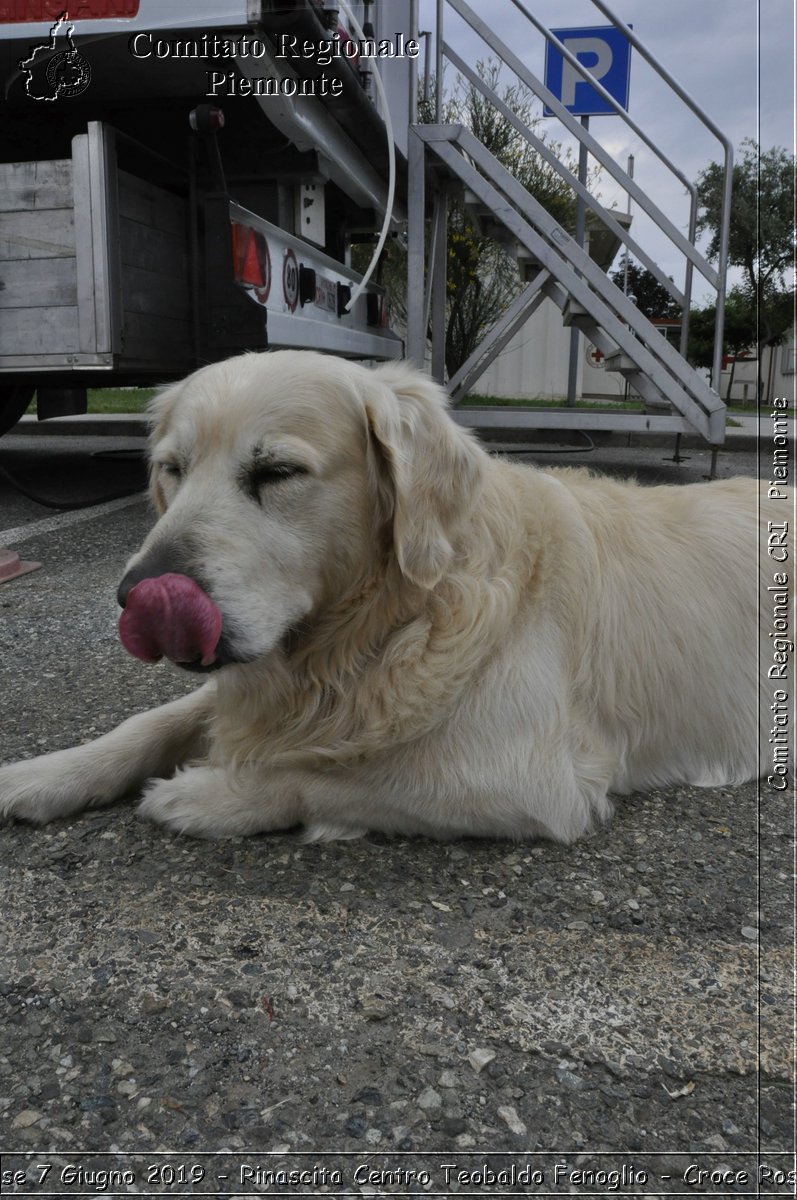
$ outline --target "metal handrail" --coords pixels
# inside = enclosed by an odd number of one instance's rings
[[[715,333],[715,351],[711,382],[719,389],[722,355],[722,341],[724,329],[724,309],[730,233],[730,222],[733,179],[733,147],[731,141],[665,68],[655,60],[648,49],[625,23],[613,13],[604,0],[593,0],[594,4],[616,27],[722,145],[724,153],[724,170],[723,193],[720,220],[720,242],[718,260],[719,284],[717,290]]]
[[[497,213],[518,239],[526,245],[543,268],[559,280],[573,299],[593,313],[596,323],[637,366],[644,377],[679,409],[690,423],[712,442],[723,441],[725,406],[717,394],[693,373],[677,352],[659,334],[647,342],[643,325],[648,323],[572,238],[562,238],[561,228],[506,168],[501,167],[469,130],[457,125],[420,125],[415,130],[416,139],[426,144],[476,195]]]
[[[621,116],[629,127],[657,156],[672,172],[687,189],[696,195],[696,187],[662,151],[633,119],[628,112],[591,72],[588,68],[584,66],[566,45],[562,42],[529,11],[520,0],[510,0],[513,4],[530,22],[562,55],[590,85],[614,110],[616,114]]]
[[[589,70],[583,66],[572,52],[525,7],[521,0],[510,0],[514,5],[549,42],[556,47],[563,57],[590,85],[602,99],[610,105],[616,114],[622,117],[626,124],[686,188],[690,198],[689,241],[694,246],[697,219],[698,201],[697,187],[657,145],[633,119],[628,112]],[[688,314],[691,301],[692,271],[692,262],[687,258],[685,271],[684,294],[681,301],[684,314],[682,326],[681,351],[685,358],[688,338]],[[666,80],[666,73],[646,51],[646,58]],[[616,25],[615,19],[610,16],[610,20]]]
[[[444,55],[470,83],[495,105],[504,117],[534,148],[602,220],[615,235],[656,278],[679,305],[684,305],[686,296],[624,229],[613,219],[609,210],[604,209],[591,193],[579,181],[573,173],[517,115],[497,94],[448,44],[444,43]]]
[[[515,178],[507,168],[489,160],[489,152],[470,130],[462,126],[425,126],[422,130],[438,155],[452,161],[437,142],[444,140],[461,151],[486,174],[489,169],[492,188],[506,198],[518,212],[522,212],[555,250],[560,259],[565,260],[603,301],[669,370],[682,387],[691,388],[690,369],[674,347],[651,326],[652,333],[646,333],[644,325],[647,321],[632,302],[606,278],[605,273],[571,237],[561,237],[561,229],[541,205]],[[702,381],[698,389],[702,394],[699,403],[706,406],[708,411],[718,411],[726,406]],[[439,136],[441,128],[449,131],[443,140]]]
[[[647,195],[599,143],[569,112],[561,103],[514,53],[463,0],[446,0],[450,5],[515,73],[531,91],[546,103],[574,137],[591,153],[667,235],[672,243],[690,260],[713,287],[717,287],[718,279],[716,271],[679,230],[658,208]]]
[[[604,0],[592,0],[595,5],[628,40],[676,94],[724,147],[725,170],[720,232],[720,250],[717,271],[695,247],[698,208],[697,188],[657,146],[573,53],[527,9],[521,0],[510,0],[543,36],[623,119],[630,128],[686,188],[690,199],[689,228],[686,238],[633,181],[634,181],[463,0],[447,0],[454,10],[541,100],[542,99],[570,132],[602,165],[624,190],[634,198],[685,258],[681,352],[685,357],[688,337],[689,305],[691,304],[693,269],[696,267],[716,292],[715,345],[711,383],[719,390],[732,187],[733,148],[729,140],[664,67],[660,65],[630,28],[614,14]],[[441,120],[442,87],[440,86],[444,53],[461,70],[443,39],[443,12],[446,0],[437,0],[437,62],[438,62],[437,120]],[[649,259],[636,255],[650,270]],[[671,283],[664,286],[673,294]],[[465,72],[473,83],[472,73]]]
[[[409,57],[409,87],[408,122],[410,127],[416,124],[418,119],[418,59],[414,56]],[[409,36],[414,41],[420,41],[419,16],[419,0],[410,0],[409,27]]]
[[[442,118],[443,72],[443,61],[442,36],[445,0],[437,0],[436,7],[437,20],[436,49],[435,109],[435,121],[439,124]]]

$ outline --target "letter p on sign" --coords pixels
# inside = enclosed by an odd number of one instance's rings
[[[560,29],[551,31],[578,61],[624,109],[628,108],[630,71],[630,44],[623,34],[613,26],[575,29]],[[546,46],[545,86],[573,114],[582,116],[614,114],[615,110],[564,56],[556,46],[549,42]],[[550,107],[544,107],[544,116],[554,115]]]

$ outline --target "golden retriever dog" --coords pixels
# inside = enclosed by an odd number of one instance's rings
[[[444,391],[405,364],[366,367],[310,352],[250,354],[204,368],[161,393],[153,405],[150,489],[160,518],[128,567],[119,590],[122,642],[145,662],[168,658],[207,677],[194,694],[135,717],[89,744],[0,769],[0,812],[41,823],[144,789],[141,814],[176,831],[209,838],[303,826],[310,837],[350,836],[370,830],[422,835],[575,838],[610,814],[610,794],[675,784],[707,786],[741,783],[765,771],[767,742],[757,725],[756,481],[745,479],[679,487],[642,487],[572,470],[541,470],[492,457],[448,416]]]

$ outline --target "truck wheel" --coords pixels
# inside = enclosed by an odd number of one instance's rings
[[[6,433],[15,425],[25,412],[35,393],[35,387],[19,385],[13,386],[0,387],[0,436]]]

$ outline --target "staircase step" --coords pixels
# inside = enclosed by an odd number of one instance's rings
[[[605,369],[620,374],[627,380],[629,384],[646,403],[646,407],[650,406],[651,411],[659,413],[669,413],[674,411],[672,404],[640,369],[629,356],[619,352],[607,354],[604,363]]]
[[[569,326],[577,323],[581,320],[587,319],[594,323],[594,319],[586,308],[572,297],[568,297],[563,313],[563,324]]]
[[[626,376],[637,374],[639,369],[636,363],[625,353],[618,351],[617,353],[607,356],[604,365],[606,370],[618,373]]]
[[[469,189],[465,189],[462,201],[467,210],[478,218],[493,218],[494,214],[490,206],[486,204],[472,192]]]
[[[671,431],[694,429],[714,445],[724,440],[725,406],[704,380],[653,327],[583,248],[551,216],[503,165],[497,162],[468,129],[458,126],[416,126],[417,133],[441,162],[461,181],[466,199],[481,231],[501,244],[517,260],[521,272],[542,269],[547,279],[540,291],[561,309],[564,324],[578,329],[604,354],[606,370],[621,374],[650,408],[650,413],[597,415],[580,409],[544,414],[522,410],[511,413],[510,426],[529,428],[548,427],[618,428],[659,429]],[[474,423],[492,427],[510,416],[487,410]],[[477,416],[470,410],[461,418],[467,422]]]
[[[564,326],[578,328],[590,342],[607,358],[615,355],[619,352],[616,343],[608,336],[590,313],[579,303],[569,296],[562,310],[562,320]]]
[[[512,234],[502,222],[484,219],[481,223],[481,231],[484,236],[501,245],[510,256],[518,262],[538,262],[537,257]]]
[[[601,327],[593,316],[586,308],[569,296],[562,312],[562,323],[567,327],[575,327],[590,335],[595,344],[599,344],[599,336]],[[608,348],[601,347],[605,353],[617,353],[617,348],[614,342],[603,336]],[[598,336],[591,336],[596,333]]]

